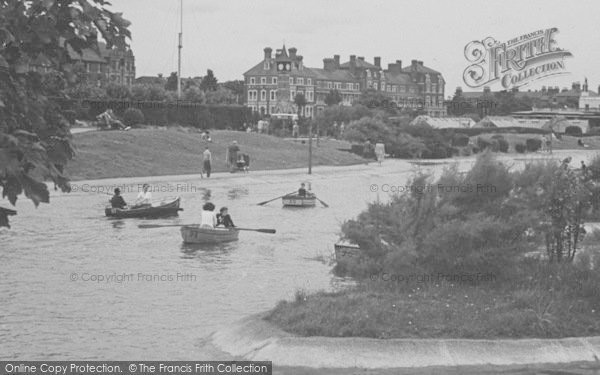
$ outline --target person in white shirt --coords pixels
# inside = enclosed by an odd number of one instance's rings
[[[149,186],[148,184],[144,184],[142,188],[142,191],[138,194],[136,199],[135,204],[137,207],[151,205],[152,197],[151,193],[149,190]]]
[[[215,208],[214,204],[208,202],[203,205],[203,209],[201,213],[201,220],[200,227],[209,228],[215,228],[217,224],[217,218],[215,212],[214,213]]]

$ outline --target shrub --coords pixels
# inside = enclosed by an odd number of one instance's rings
[[[455,134],[452,139],[452,146],[459,147],[463,147],[467,146],[469,142],[469,138],[467,135],[463,134]]]
[[[137,108],[129,108],[124,112],[123,116],[123,120],[125,124],[125,125],[133,127],[143,123],[144,121],[144,116],[141,110]]]
[[[477,147],[482,151],[492,146],[492,143],[486,140],[481,137],[478,137],[477,140]]]
[[[541,140],[539,139],[530,138],[526,140],[526,147],[529,152],[534,152],[538,151],[541,147]]]
[[[498,144],[498,148],[500,152],[507,153],[509,148],[509,144],[508,141],[503,138],[499,139],[497,139]]]
[[[585,134],[590,135],[600,135],[600,127],[596,126],[594,127],[590,127],[587,133]]]
[[[527,149],[525,144],[521,143],[517,143],[516,145],[515,143],[515,151],[518,153],[525,153]]]
[[[565,130],[565,134],[573,136],[580,136],[583,134],[582,129],[578,126],[567,126]]]

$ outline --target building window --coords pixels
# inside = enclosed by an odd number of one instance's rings
[[[306,115],[307,117],[311,117],[312,115],[312,107],[308,106],[306,108]]]
[[[272,84],[277,84],[277,77],[272,77],[272,81],[271,79]]]
[[[251,85],[255,84],[255,77],[250,77],[250,84],[253,84]]]
[[[307,100],[309,101],[313,101],[314,96],[312,95],[315,94],[311,91],[308,91],[307,94]]]
[[[290,85],[293,85],[294,84],[294,80],[293,77],[290,77],[289,80]]]
[[[261,77],[261,84],[264,84],[262,85],[266,84],[267,80],[266,77]]]
[[[335,89],[340,90],[342,86],[342,84],[338,82],[336,82],[335,85]]]
[[[355,88],[356,91],[360,90],[359,85],[359,83],[356,83],[354,84]]]
[[[261,90],[261,99],[262,101],[266,100],[266,90]]]
[[[270,113],[275,113],[275,106],[271,106],[270,109]]]
[[[304,79],[299,77],[298,79],[297,77],[297,84],[300,85],[304,85]]]
[[[296,93],[295,91],[290,91],[290,100],[293,101],[294,101],[294,100]]]
[[[276,98],[276,90],[270,90],[270,100],[275,100]]]
[[[312,85],[312,79],[311,78],[307,78],[307,85]]]
[[[333,87],[333,83],[331,82],[327,82],[327,87],[328,89],[332,89]]]

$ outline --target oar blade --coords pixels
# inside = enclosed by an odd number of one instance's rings
[[[139,223],[138,228],[145,229],[161,228],[168,227],[180,227],[186,225],[184,224],[169,224],[165,225],[157,224],[140,224]]]

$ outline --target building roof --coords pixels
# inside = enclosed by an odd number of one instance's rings
[[[402,69],[402,71],[406,73],[415,72],[426,74],[426,73],[433,74],[441,74],[441,73],[432,69],[428,67],[417,63],[416,65],[409,65]]]
[[[436,129],[451,128],[468,128],[472,127],[475,123],[475,121],[468,117],[432,117],[424,115],[420,115],[415,118],[411,123],[411,125],[416,125],[422,122],[424,122]]]
[[[357,59],[355,60],[357,69],[358,68],[371,69],[381,69],[375,65],[365,61],[362,59]],[[350,67],[350,61],[340,64],[340,68],[345,69],[349,69]]]
[[[166,82],[166,78],[162,77],[154,76],[140,76],[142,77],[138,77],[135,79],[135,83],[140,84],[165,84]]]
[[[386,83],[398,84],[402,84],[405,85],[414,83],[412,79],[409,74],[405,73],[395,74],[388,72],[384,71],[384,75]]]
[[[337,70],[328,70],[317,68],[304,68],[311,71],[316,79],[324,80],[347,81],[352,81],[353,83],[357,79],[347,70],[335,69]]]

